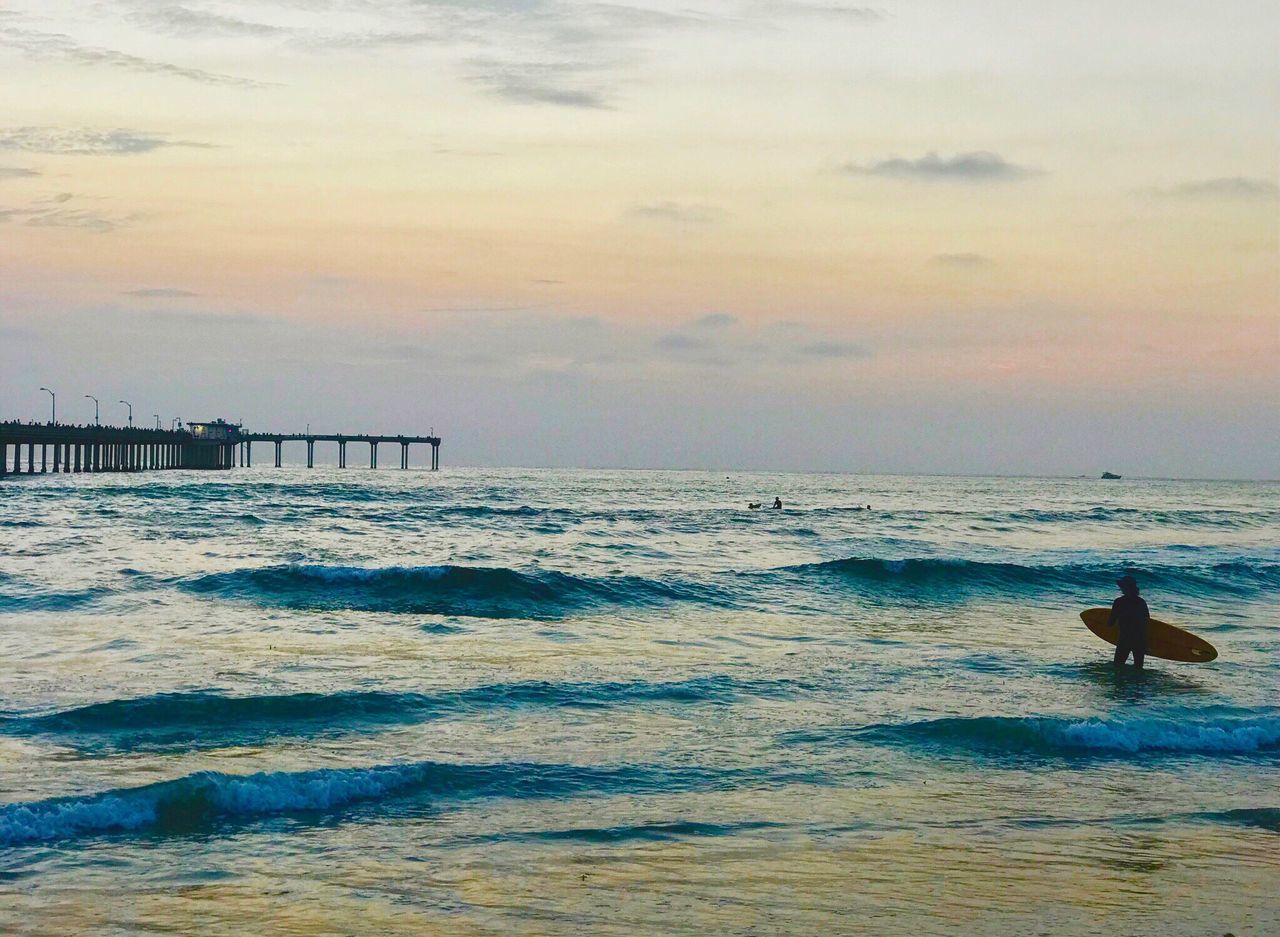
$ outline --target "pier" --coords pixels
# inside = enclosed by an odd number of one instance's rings
[[[386,442],[400,446],[400,469],[409,468],[409,453],[411,444],[425,444],[431,446],[430,470],[435,471],[439,469],[439,453],[441,438],[437,436],[387,436],[373,435],[317,434],[243,433],[239,436],[241,441],[240,458],[242,467],[252,467],[252,442],[268,442],[274,444],[274,467],[282,467],[282,444],[287,441],[302,441],[306,443],[307,467],[314,468],[315,443],[320,442],[336,442],[338,447],[338,468],[348,468],[347,445],[352,442],[369,446],[369,467],[375,470],[378,466],[378,446]]]
[[[370,468],[378,468],[378,445],[391,442],[400,446],[400,469],[408,469],[411,444],[431,445],[430,470],[438,470],[441,439],[437,436],[291,433],[246,433],[237,425],[218,420],[206,423],[188,423],[186,429],[151,429],[94,425],[87,426],[56,423],[0,422],[0,477],[18,474],[128,472],[160,470],[228,470],[252,465],[252,442],[274,442],[275,467],[282,467],[282,446],[285,441],[304,441],[307,445],[307,468],[314,468],[315,443],[328,440],[338,444],[339,468],[347,468],[347,443],[368,444],[370,451]]]

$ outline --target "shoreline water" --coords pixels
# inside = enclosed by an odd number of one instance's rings
[[[595,933],[897,932],[1024,934],[1263,932],[1280,924],[1276,900],[1280,736],[1274,612],[1280,588],[1280,492],[1272,484],[753,474],[450,470],[437,474],[264,468],[216,476],[68,477],[5,489],[0,508],[0,750],[0,930],[19,934],[176,932]],[[1137,569],[1153,609],[1211,639],[1223,655],[1210,666],[1149,661],[1147,674],[1118,671],[1075,614],[1108,600],[1117,569]],[[744,485],[757,500],[779,493],[788,510],[747,512]]]

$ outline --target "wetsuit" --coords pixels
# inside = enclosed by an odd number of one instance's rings
[[[1121,595],[1114,601],[1110,617],[1110,622],[1119,626],[1119,634],[1114,660],[1116,665],[1123,664],[1131,652],[1133,654],[1135,666],[1142,669],[1146,650],[1148,622],[1150,618],[1147,603],[1139,595]]]

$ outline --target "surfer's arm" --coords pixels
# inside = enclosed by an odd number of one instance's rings
[[[1118,614],[1116,606],[1118,600],[1113,601],[1107,627],[1115,627],[1118,623]]]

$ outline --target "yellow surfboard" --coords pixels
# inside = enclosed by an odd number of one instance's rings
[[[1181,662],[1210,662],[1218,656],[1217,650],[1205,640],[1185,630],[1153,618],[1149,621],[1146,656]],[[1086,625],[1094,634],[1113,645],[1118,643],[1118,627],[1108,624],[1111,608],[1092,608],[1081,612],[1080,617]]]

